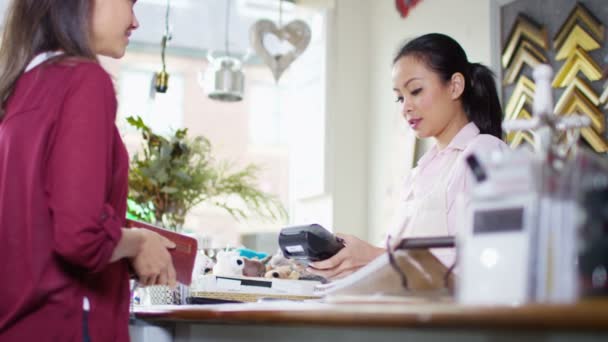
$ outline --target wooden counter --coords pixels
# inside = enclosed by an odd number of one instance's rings
[[[532,305],[517,307],[469,307],[452,304],[357,304],[283,303],[277,302],[242,304],[203,305],[191,306],[160,306],[137,309],[136,317],[144,320],[183,321],[234,323],[262,323],[292,325],[349,326],[382,327],[410,327],[496,328],[544,330],[551,329],[608,331],[608,300],[585,301],[575,305]]]
[[[201,326],[197,334],[189,333],[188,336],[196,336],[200,333],[211,331],[204,326],[223,326],[225,330],[227,325],[246,327],[244,331],[250,333],[253,326],[262,326],[267,327],[263,331],[267,338],[271,327],[295,327],[302,331],[326,328],[347,331],[364,331],[388,329],[392,331],[421,331],[442,332],[445,338],[450,336],[450,331],[484,332],[494,331],[499,335],[507,331],[524,336],[543,336],[542,340],[552,340],[544,335],[564,332],[571,335],[565,340],[570,340],[575,336],[590,334],[604,341],[608,341],[608,300],[584,301],[575,305],[532,305],[517,307],[470,307],[446,303],[340,303],[340,304],[277,302],[196,306],[169,306],[141,307],[136,309],[136,317],[150,324],[197,325]],[[216,327],[216,333],[221,332],[222,327]],[[585,341],[594,340],[586,336]]]

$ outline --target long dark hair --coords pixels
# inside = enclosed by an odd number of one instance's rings
[[[503,114],[494,80],[494,74],[489,68],[478,63],[470,63],[463,48],[453,39],[446,35],[433,33],[421,36],[406,43],[394,58],[393,63],[406,56],[413,56],[426,63],[429,68],[437,73],[446,82],[457,72],[461,73],[466,80],[462,100],[463,108],[469,120],[475,123],[482,133],[490,134],[502,140],[502,132],[501,125]]]
[[[79,57],[91,60],[97,60],[89,40],[89,25],[92,9],[90,0],[13,0],[9,6],[6,16],[0,51],[0,122],[3,118],[5,103],[10,96],[17,80],[33,57],[42,52],[60,50],[64,52],[63,57]]]

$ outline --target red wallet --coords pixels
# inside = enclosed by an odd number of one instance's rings
[[[177,281],[185,285],[190,285],[197,251],[197,239],[181,234],[144,222],[127,219],[127,227],[149,229],[159,234],[175,243],[177,246],[169,251],[172,257],[174,268],[175,268]]]

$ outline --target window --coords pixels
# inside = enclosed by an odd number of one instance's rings
[[[288,127],[286,126],[287,122],[286,114],[282,107],[285,103],[284,99],[287,94],[284,90],[274,84],[266,82],[255,82],[247,92],[247,96],[250,96],[249,107],[251,117],[249,121],[249,140],[252,145],[265,146],[276,146],[287,145],[287,135]]]
[[[120,70],[118,87],[119,97],[118,123],[125,123],[126,117],[133,116],[140,116],[148,125],[153,131],[165,134],[169,134],[175,130],[183,127],[184,87],[183,77],[178,74],[171,75],[171,90],[164,94],[160,93],[156,94],[152,91],[152,77],[154,70],[128,66]],[[121,127],[123,132],[134,133],[135,129],[127,125]]]
[[[188,128],[190,136],[204,135],[212,142],[215,159],[232,161],[238,168],[253,162],[262,168],[258,178],[260,189],[277,195],[294,218],[300,204],[306,203],[307,217],[314,217],[317,210],[323,217],[328,216],[326,205],[318,209],[311,200],[324,194],[325,127],[325,52],[326,36],[325,13],[311,12],[304,17],[311,27],[313,38],[308,48],[288,69],[277,84],[272,77],[270,70],[257,59],[245,64],[245,96],[243,102],[223,103],[209,99],[199,84],[199,75],[207,66],[203,51],[173,48],[168,50],[167,65],[170,76],[168,93],[150,97],[152,74],[160,69],[160,56],[157,48],[143,44],[131,46],[125,57],[117,61],[104,60],[104,65],[114,76],[119,99],[118,124],[130,153],[137,151],[141,144],[139,134],[126,123],[125,118],[132,115],[140,115],[156,132],[167,133],[179,128]],[[214,246],[238,245],[240,234],[248,232],[278,231],[284,224],[253,220],[238,223],[222,210],[208,205],[202,205],[192,210],[186,220],[185,227],[213,237]]]

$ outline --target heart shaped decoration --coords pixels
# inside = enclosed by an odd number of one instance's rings
[[[309,44],[311,39],[311,32],[309,27],[303,20],[296,20],[289,23],[279,29],[272,21],[265,19],[256,22],[250,29],[250,40],[253,48],[262,59],[270,68],[274,77],[277,82],[283,73],[296,58],[303,53]],[[268,35],[274,35],[278,40],[288,42],[292,48],[287,52],[284,51],[272,53],[265,44],[268,40],[264,38]]]

